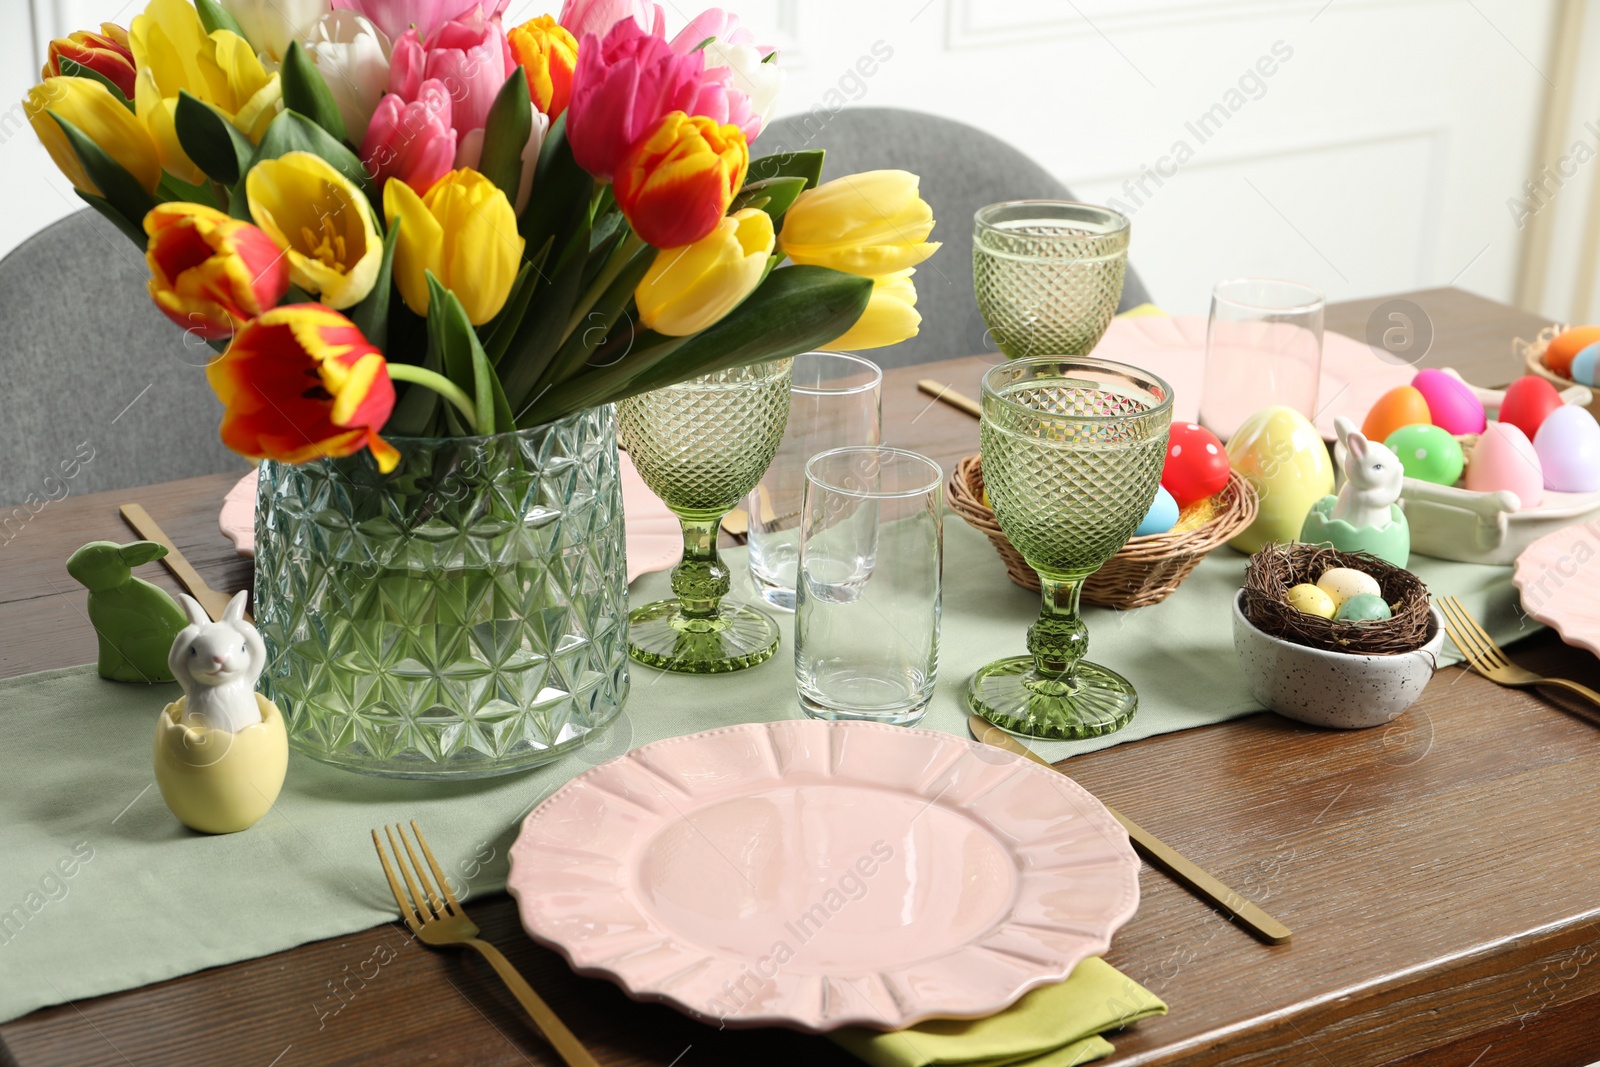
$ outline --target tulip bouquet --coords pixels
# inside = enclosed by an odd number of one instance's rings
[[[399,457],[382,436],[487,435],[530,427],[710,372],[826,346],[856,349],[893,343],[917,332],[913,269],[939,246],[926,241],[934,222],[913,174],[884,170],[821,183],[821,151],[751,156],[783,76],[775,55],[731,14],[709,9],[669,37],[661,7],[641,0],[568,0],[560,13],[504,28],[501,0],[152,0],[126,29],[111,24],[52,42],[42,80],[25,101],[32,127],[81,197],[145,249],[153,301],[172,321],[220,350],[206,374],[224,405],[222,440],[244,456],[296,463],[368,450],[385,473]]]

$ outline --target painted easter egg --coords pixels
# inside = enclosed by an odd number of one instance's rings
[[[1578,352],[1571,365],[1568,376],[1575,382],[1591,387],[1600,386],[1600,371],[1597,371],[1597,362],[1600,362],[1600,342],[1586,347]]]
[[[1544,365],[1559,377],[1570,378],[1572,363],[1579,352],[1586,347],[1600,341],[1600,326],[1580,326],[1570,328],[1553,339],[1547,347],[1544,356]]]
[[[1543,469],[1543,488],[1558,492],[1583,493],[1600,491],[1600,425],[1586,409],[1574,406],[1564,406],[1548,416],[1534,440],[1534,447]]]
[[[1383,443],[1399,458],[1407,477],[1442,485],[1454,485],[1461,477],[1465,461],[1463,450],[1457,439],[1444,429],[1431,425],[1411,425],[1395,430]]]
[[[1363,593],[1351,597],[1339,605],[1335,618],[1340,621],[1360,622],[1385,620],[1392,617],[1391,609],[1380,595]]]
[[[1325,570],[1316,583],[1317,587],[1327,593],[1334,602],[1336,607],[1343,604],[1352,597],[1364,594],[1381,596],[1382,589],[1376,579],[1364,572],[1352,568],[1336,567]]]
[[[1338,609],[1330,596],[1316,585],[1303,583],[1290,588],[1285,595],[1286,602],[1301,612],[1332,620]]]
[[[1533,375],[1526,375],[1519,378],[1508,386],[1498,412],[1498,420],[1518,427],[1531,440],[1535,438],[1542,423],[1549,414],[1562,406],[1562,400],[1557,390],[1547,379]]]
[[[1162,486],[1171,493],[1180,508],[1220,492],[1227,482],[1230,471],[1230,464],[1222,442],[1215,434],[1195,423],[1173,423],[1170,429],[1168,446],[1161,481]]]
[[[1482,432],[1486,421],[1484,407],[1470,388],[1460,379],[1441,370],[1429,368],[1421,371],[1413,378],[1412,385],[1425,397],[1433,424],[1453,434],[1474,434]]]
[[[1230,439],[1226,450],[1234,469],[1251,482],[1260,500],[1256,519],[1228,544],[1248,555],[1269,542],[1296,542],[1312,504],[1334,491],[1334,474],[1328,450],[1316,429],[1299,411],[1283,406],[1271,406],[1249,416]]]
[[[1433,423],[1427,400],[1417,388],[1408,385],[1394,388],[1384,394],[1375,402],[1362,423],[1361,432],[1368,440],[1383,441],[1396,430],[1407,425]]]
[[[1134,532],[1134,536],[1141,536],[1165,533],[1171,530],[1178,520],[1180,510],[1172,495],[1163,487],[1158,486],[1156,495],[1146,515]]]
[[[1465,488],[1477,492],[1508,491],[1515,494],[1524,508],[1534,507],[1542,503],[1544,478],[1541,461],[1533,445],[1522,431],[1512,424],[1496,422],[1486,428],[1474,448],[1465,475]]]

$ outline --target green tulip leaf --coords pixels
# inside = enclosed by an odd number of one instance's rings
[[[513,428],[514,423],[498,379],[459,299],[439,282],[429,271],[427,275],[430,297],[428,321],[430,347],[437,346],[443,374],[472,398],[478,434],[487,435]],[[447,417],[453,417],[452,409],[446,408]]]
[[[825,154],[823,150],[807,150],[795,152],[779,152],[750,161],[745,184],[781,177],[804,177],[806,189],[814,188],[819,182]]]
[[[564,252],[573,234],[583,225],[586,235],[591,221],[588,213],[574,206],[590,202],[595,180],[576,163],[565,135],[566,114],[552,124],[543,141],[533,183],[534,192],[519,221],[519,231],[530,248],[542,247],[547,239],[553,238],[553,247]]]
[[[357,186],[371,203],[375,201],[376,193],[373,179],[354,152],[309,118],[293,110],[284,110],[271,122],[256,148],[247,171],[264,160],[275,159],[292,152],[303,151],[319,156]],[[381,224],[382,218],[376,212],[374,216]]]
[[[807,186],[806,179],[800,176],[781,176],[752,182],[748,181],[734,199],[729,209],[729,214],[745,208],[759,208],[772,218],[775,229],[779,227],[783,215]]]
[[[498,367],[522,320],[539,280],[538,269],[548,252],[548,243],[534,259],[523,262],[505,304],[499,314],[484,327],[482,334],[486,353],[492,366]]]
[[[587,252],[589,241],[588,218],[580,214],[578,229],[570,237],[553,267],[542,266],[535,273],[534,291],[527,310],[498,365],[507,366],[505,390],[514,410],[525,407],[561,342],[574,304],[580,292],[582,253]]]
[[[112,223],[141,249],[147,248],[148,240],[141,224],[131,220],[105,199],[101,197],[74,189],[75,194]]]
[[[222,114],[185,90],[181,90],[174,115],[174,126],[181,146],[190,159],[210,178],[225,185],[234,185],[249,167],[257,148]]]
[[[178,201],[195,203],[214,208],[222,207],[211,184],[189,184],[164,171],[157,190],[157,197],[162,201]]]
[[[230,31],[242,38],[246,36],[239,24],[232,15],[215,0],[193,0],[203,26],[208,34],[220,30]]]
[[[532,131],[532,111],[526,73],[519,64],[513,71],[499,91],[487,116],[478,171],[504,192],[509,202],[515,207],[523,167],[522,154]]]
[[[347,136],[345,124],[336,102],[324,78],[303,47],[297,42],[291,42],[284,57],[280,71],[283,104],[285,108],[303,115],[315,123],[337,141],[344,142]]]
[[[392,268],[401,220],[397,217],[390,226],[384,242],[379,268],[374,285],[369,294],[350,311],[349,317],[371,344],[381,350],[386,350],[388,318],[392,283]]]
[[[595,283],[604,285],[604,289],[589,308],[575,321],[569,320],[566,336],[539,384],[552,389],[582,372],[589,359],[609,336],[626,309],[632,305],[634,292],[655,260],[658,250],[634,238],[635,243],[619,249],[617,254],[620,258],[607,266],[606,271]]]
[[[53,110],[46,111],[56,121],[77,156],[86,174],[98,190],[102,198],[142,231],[143,218],[157,202],[153,195],[144,188],[132,174],[69,121]],[[142,248],[146,242],[141,235],[140,244]]]
[[[113,96],[132,112],[136,110],[134,102],[128,99],[117,85],[104,75],[90,68],[65,57],[61,56],[58,61],[62,76],[77,77],[99,82],[111,92]]]

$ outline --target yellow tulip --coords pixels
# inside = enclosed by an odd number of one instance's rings
[[[293,283],[312,294],[320,293],[322,303],[338,310],[360,302],[373,288],[381,264],[383,240],[378,234],[371,207],[360,190],[326,161],[309,152],[290,152],[279,158],[260,162],[247,174],[246,191],[249,209],[256,223],[286,254]]]
[[[50,115],[52,111],[68,121],[130,173],[147,191],[154,192],[162,174],[156,146],[143,126],[105,86],[91,79],[74,77],[49,77],[31,89],[23,105],[30,123],[54,162],[78,190],[95,196],[102,193],[89,178],[61,128]]]
[[[917,294],[910,277],[915,270],[907,270],[875,279],[867,307],[850,330],[825,347],[835,350],[856,351],[892,345],[917,335],[921,317],[915,309]]]
[[[744,209],[723,218],[711,234],[689,245],[661,250],[634,293],[640,319],[651,331],[670,336],[688,336],[714,325],[744,300],[760,283],[776,239],[771,220],[764,210]]]
[[[456,294],[473,326],[491,320],[503,307],[520,267],[525,241],[518,233],[516,216],[504,192],[476,170],[462,168],[444,175],[421,197],[404,181],[389,181],[384,188],[384,212],[390,226],[399,218],[400,230],[394,253],[393,276],[406,305],[419,315],[427,315],[430,301],[425,272],[431,271],[439,283]]]
[[[255,143],[282,107],[279,74],[267,71],[246,41],[226,29],[207,34],[194,7],[183,0],[151,0],[144,13],[134,18],[129,31],[130,45],[138,71],[135,87],[135,109],[157,143],[164,168],[182,180],[197,184],[205,178],[183,150],[175,132],[174,116],[181,89],[217,109]]]
[[[779,245],[794,263],[822,266],[874,278],[910,269],[930,257],[940,244],[925,241],[935,224],[930,207],[919,195],[919,177],[902,170],[878,170],[842,177],[801,193],[785,215]]]

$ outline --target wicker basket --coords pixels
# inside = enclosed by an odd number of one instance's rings
[[[1257,514],[1258,500],[1253,487],[1237,472],[1232,472],[1226,486],[1215,497],[1215,514],[1205,525],[1180,533],[1166,533],[1134,537],[1085,582],[1082,597],[1087,603],[1124,610],[1156,604],[1170,596],[1206,555],[1250,524]],[[985,534],[996,548],[1012,581],[1033,591],[1040,588],[1038,576],[1002,533],[991,508],[983,502],[984,483],[980,456],[974,455],[959,462],[948,485],[949,504],[970,524]]]
[[[1554,338],[1569,328],[1566,324],[1553,324],[1542,328],[1532,341],[1526,341],[1519,337],[1513,340],[1513,349],[1522,359],[1529,373],[1550,381],[1559,392],[1578,384],[1553,372],[1545,365],[1543,357],[1548,346]],[[1596,389],[1588,409],[1600,420],[1600,389]]]

